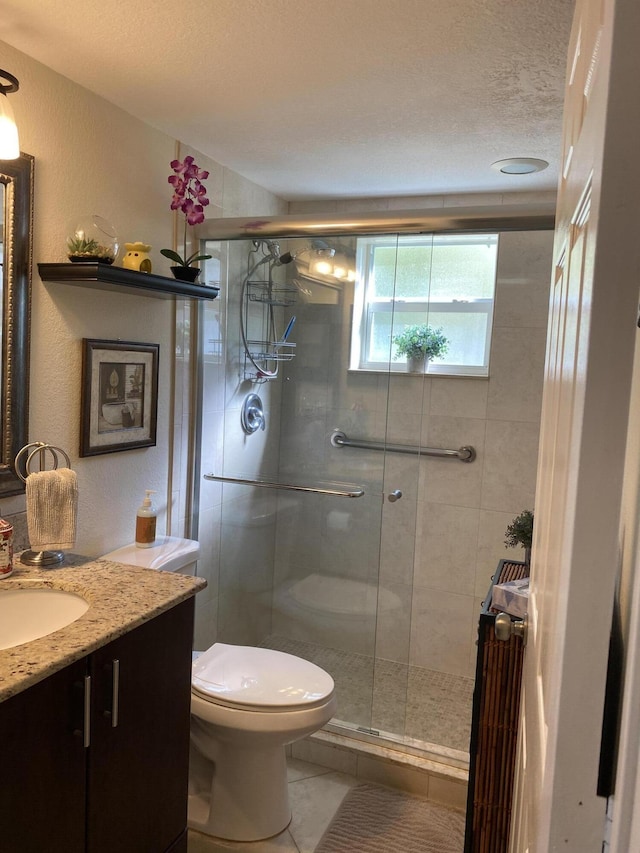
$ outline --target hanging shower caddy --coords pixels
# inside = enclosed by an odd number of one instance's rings
[[[241,299],[241,335],[244,348],[244,379],[261,383],[277,378],[280,363],[291,361],[295,355],[296,344],[288,340],[296,317],[291,318],[286,328],[279,315],[295,304],[296,287],[273,281],[273,270],[283,265],[279,262],[279,247],[275,253],[272,247],[269,253],[254,263],[251,255],[263,248],[262,243],[258,243],[249,255],[249,270],[243,284]],[[268,271],[267,278],[259,278],[255,275],[266,263]],[[278,326],[284,331],[279,335]]]

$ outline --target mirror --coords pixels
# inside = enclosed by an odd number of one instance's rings
[[[15,160],[0,161],[0,196],[1,210],[0,219],[1,305],[0,341],[2,348],[2,364],[0,374],[0,388],[2,404],[0,428],[0,497],[17,494],[24,492],[24,484],[15,472],[14,461],[16,454],[28,441],[29,358],[30,338],[30,306],[31,284],[34,157],[22,154]]]

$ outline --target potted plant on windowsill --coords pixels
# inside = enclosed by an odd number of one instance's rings
[[[443,356],[448,351],[449,341],[445,336],[441,327],[436,329],[426,324],[408,326],[400,333],[392,338],[393,342],[397,348],[395,358],[406,355],[408,372],[426,372],[429,361]]]
[[[525,549],[524,560],[526,567],[530,565],[534,516],[532,511],[526,509],[514,519],[508,526],[505,532],[505,544],[508,547],[516,547],[520,545]]]

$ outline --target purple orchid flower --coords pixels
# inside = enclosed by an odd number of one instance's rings
[[[201,224],[205,218],[203,208],[210,203],[206,195],[206,189],[202,181],[209,177],[209,171],[199,169],[192,156],[188,155],[181,161],[176,159],[171,161],[170,165],[174,173],[167,178],[174,191],[169,209],[183,213],[185,218],[184,230],[183,257],[173,250],[162,249],[161,254],[182,266],[187,267],[201,260],[209,259],[211,255],[200,255],[197,251],[187,258],[187,226]]]

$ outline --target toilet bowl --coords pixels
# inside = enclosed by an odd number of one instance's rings
[[[190,767],[189,826],[207,834],[235,841],[257,841],[280,833],[290,823],[285,747],[322,727],[334,716],[336,709],[333,679],[320,667],[289,654],[265,649],[216,643],[193,662],[191,709],[192,716]]]
[[[195,652],[192,670],[188,826],[201,832],[231,841],[256,841],[279,834],[290,823],[285,747],[324,726],[335,715],[336,703],[333,678],[318,666],[292,655],[267,649],[216,643],[204,652]],[[199,554],[198,542],[165,536],[151,548],[140,549],[131,544],[107,554],[101,558],[126,564],[193,574]]]

